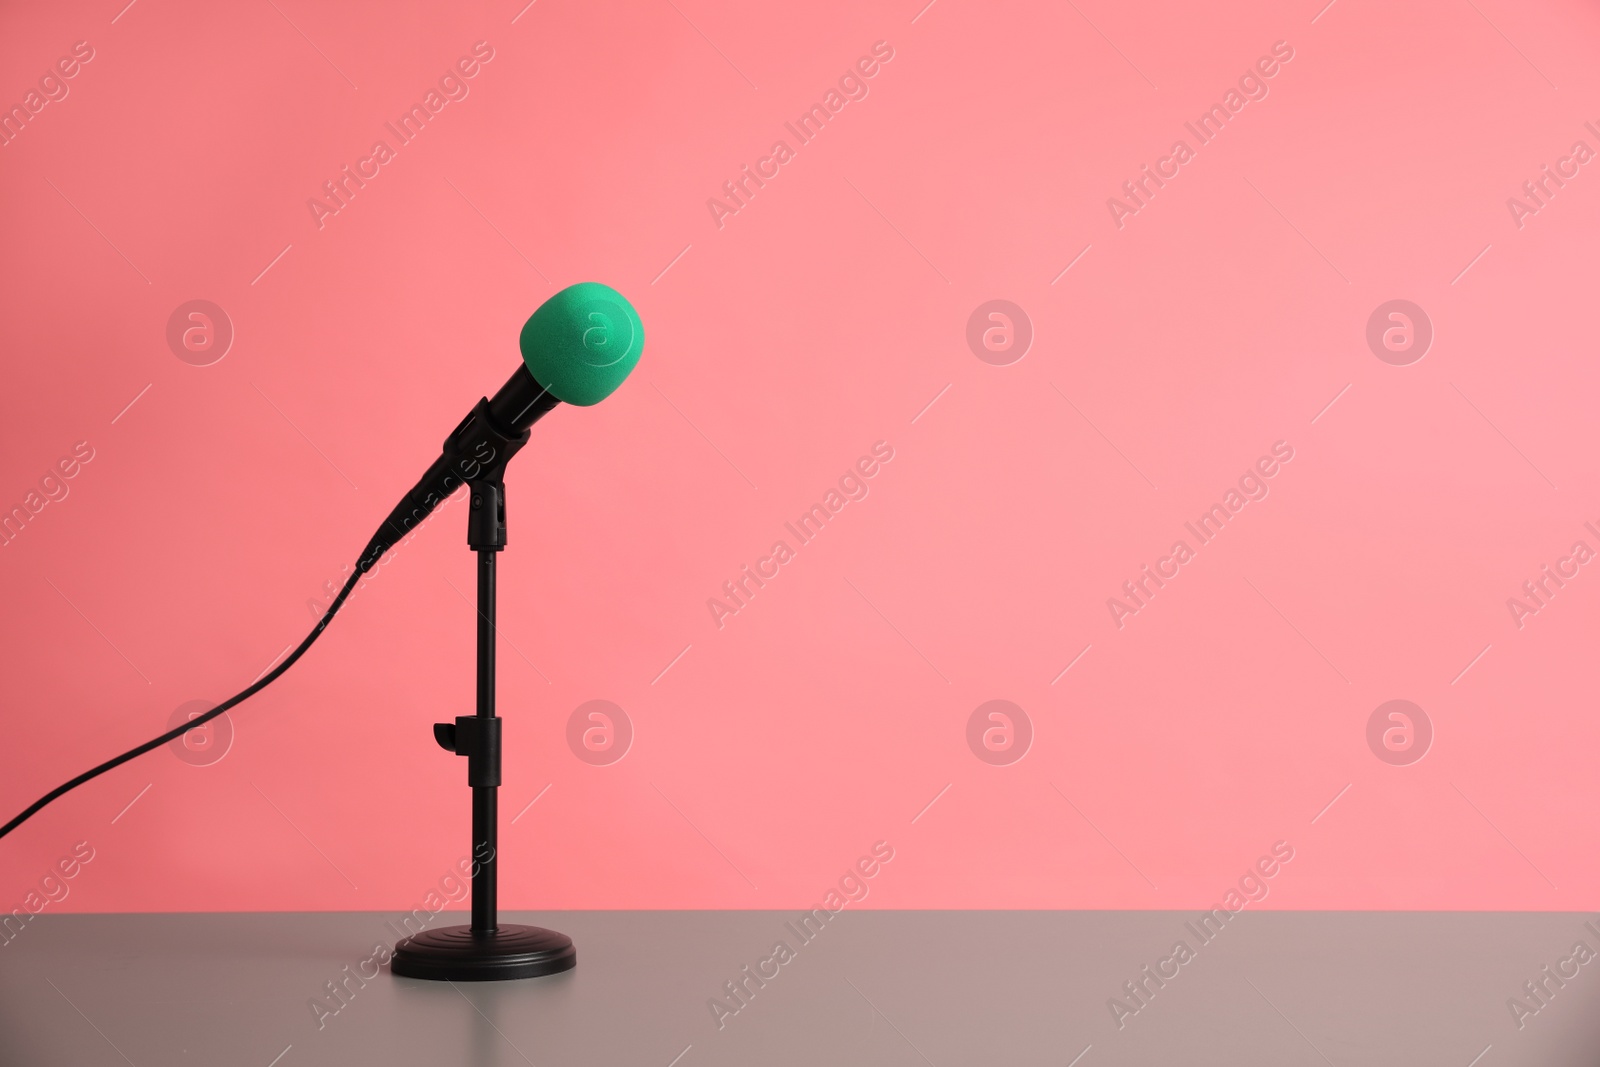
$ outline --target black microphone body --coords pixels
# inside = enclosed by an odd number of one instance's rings
[[[492,398],[482,398],[444,441],[440,455],[390,513],[361,554],[359,568],[364,573],[376,565],[379,559],[462,485],[470,481],[502,475],[507,462],[527,442],[531,425],[561,402],[535,379],[525,365],[520,365]]]

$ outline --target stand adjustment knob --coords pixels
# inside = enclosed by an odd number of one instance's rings
[[[457,716],[455,723],[437,723],[433,725],[434,738],[442,749],[468,758],[468,785],[474,787],[498,787],[501,783],[501,718],[497,716],[474,716]]]

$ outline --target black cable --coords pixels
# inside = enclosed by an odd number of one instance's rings
[[[170,741],[224,713],[264,688],[280,676],[301,657],[329,624],[368,569],[358,565],[316,626],[286,658],[268,673],[241,692],[188,722],[95,767],[55,788],[0,828],[0,838],[5,836],[55,799],[90,780]]]

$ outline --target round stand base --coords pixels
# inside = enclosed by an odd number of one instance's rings
[[[391,963],[392,974],[406,977],[440,981],[490,981],[529,978],[557,973],[575,968],[576,954],[572,940],[564,934],[537,927],[505,924],[490,934],[474,934],[469,926],[455,926],[426,931],[396,943]]]

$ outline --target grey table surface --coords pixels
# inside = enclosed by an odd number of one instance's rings
[[[40,915],[0,949],[0,1063],[30,1067],[193,1064],[280,1067],[334,1064],[700,1067],[711,1064],[902,1065],[1027,1064],[1072,1065],[1431,1065],[1470,1067],[1594,1065],[1600,1062],[1600,965],[1577,961],[1577,943],[1600,952],[1600,917],[1565,913],[1399,913],[1243,912],[1206,944],[1190,929],[1197,912],[907,912],[846,910],[805,943],[789,928],[798,912],[567,912],[507,914],[503,919],[557,928],[576,939],[579,966],[563,975],[504,983],[436,983],[400,978],[366,963],[378,943],[393,944],[392,914]],[[747,967],[774,975],[737,1002],[725,990]],[[1123,986],[1142,979],[1147,996],[1140,1004]],[[1181,939],[1193,954],[1184,964],[1170,956]],[[772,959],[779,940],[793,951],[786,963]],[[1144,972],[1171,974],[1159,987]],[[1113,1012],[1113,997],[1137,1013]]]

